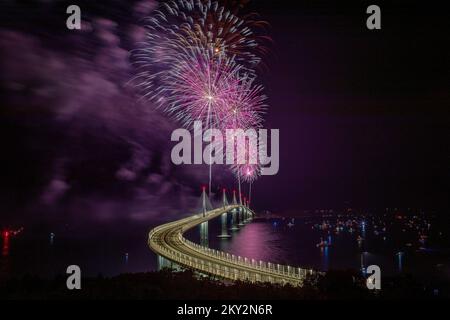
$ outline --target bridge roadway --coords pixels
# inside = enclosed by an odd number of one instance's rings
[[[212,219],[232,210],[247,210],[253,214],[251,210],[239,205],[232,205],[215,209],[207,212],[205,216],[198,214],[159,226],[150,231],[148,242],[150,248],[159,255],[177,264],[183,268],[187,268],[200,273],[223,279],[236,281],[237,280],[255,282],[267,282],[279,284],[290,284],[294,286],[299,286],[307,274],[313,274],[312,270],[303,269],[250,259],[234,255],[199,245],[184,238],[183,235],[186,231],[202,223]]]

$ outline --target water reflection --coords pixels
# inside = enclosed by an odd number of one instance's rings
[[[230,236],[228,233],[228,217],[229,213],[227,212],[226,212],[222,214],[220,218],[221,222],[221,234],[217,236],[220,238],[229,238]]]
[[[200,231],[200,244],[203,246],[208,247],[209,245],[209,222],[207,221],[204,222],[199,225]]]
[[[1,235],[2,245],[2,251],[0,259],[0,280],[4,278],[8,278],[8,277],[10,273],[10,264],[11,266],[10,258],[9,253],[10,255],[10,237],[8,233],[4,231]]]
[[[55,234],[52,232],[50,234],[50,245],[53,245],[54,243]]]
[[[10,247],[10,236],[8,231],[4,231],[2,235],[2,256],[5,257],[9,255]]]
[[[347,269],[360,270],[364,272],[368,265],[375,264],[381,266],[385,275],[392,275],[398,272],[423,272],[435,267],[429,258],[424,259],[419,256],[413,262],[409,261],[407,271],[405,267],[404,255],[399,255],[392,259],[398,251],[393,251],[395,243],[387,242],[382,237],[378,237],[370,226],[363,220],[358,222],[360,229],[350,227],[339,229],[339,232],[331,232],[329,228],[318,231],[314,223],[301,219],[292,224],[289,220],[277,219],[256,219],[242,228],[231,233],[231,238],[225,239],[219,239],[214,235],[220,235],[221,231],[220,224],[220,218],[210,221],[210,236],[209,247],[251,259],[267,261],[274,263],[311,268],[325,271],[335,269],[343,270]],[[185,235],[193,241],[198,241],[194,236]],[[321,240],[328,245],[317,246]]]
[[[321,247],[320,250],[321,254],[322,270],[326,271],[327,270],[329,269],[329,247],[327,246],[325,247]]]
[[[282,246],[280,234],[273,231],[269,224],[262,223],[248,223],[245,227],[240,229],[238,232],[234,232],[230,241],[220,241],[217,246],[220,250],[232,253],[236,255],[246,257],[251,259],[269,261],[279,258],[278,253],[282,252]]]
[[[234,209],[232,211],[232,224],[230,230],[233,231],[233,232],[238,230],[239,229],[237,225],[238,221],[237,223],[237,211],[238,210]]]
[[[396,254],[398,261],[398,271],[401,272],[402,272],[403,268],[403,258],[404,254],[403,252],[399,252]]]

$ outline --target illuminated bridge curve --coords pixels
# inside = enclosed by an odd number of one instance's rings
[[[233,210],[246,210],[249,215],[253,216],[254,214],[247,206],[237,205],[229,205],[200,214],[195,215],[156,227],[150,231],[148,241],[150,248],[159,255],[177,264],[183,268],[190,269],[197,272],[223,279],[236,281],[237,280],[255,282],[266,282],[280,284],[290,284],[294,286],[298,286],[302,285],[303,280],[307,274],[313,274],[312,270],[299,268],[262,261],[257,261],[209,248],[192,242],[182,236],[188,230],[202,223],[222,215]]]

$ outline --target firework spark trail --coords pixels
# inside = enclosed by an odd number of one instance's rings
[[[229,92],[233,95],[228,100],[227,109],[221,121],[221,130],[234,129],[241,129],[258,128],[262,126],[263,120],[262,116],[267,107],[266,101],[267,97],[263,93],[263,86],[254,84],[254,78],[249,76],[248,74],[244,74],[238,81],[235,87]]]
[[[240,173],[236,173],[241,177],[243,181],[248,183],[249,185],[249,196],[248,194],[249,206],[251,202],[252,183],[261,175],[261,167],[260,163],[256,163],[258,164],[247,164],[243,165],[238,168],[239,172]]]
[[[225,131],[229,129],[244,129],[258,127],[262,125],[262,115],[266,107],[262,86],[254,85],[254,79],[232,60],[212,56],[206,53],[196,52],[183,60],[167,74],[163,81],[167,84],[161,90],[161,96],[165,97],[163,101],[167,112],[188,128],[196,121],[201,121],[210,129],[215,128]],[[210,162],[209,186],[211,190],[211,160]]]
[[[233,144],[233,149],[227,149],[227,157],[234,159],[234,163],[230,167],[233,174],[237,177],[239,192],[241,195],[241,183],[245,182],[249,183],[249,201],[251,198],[251,185],[261,174],[261,161],[260,157],[265,147],[265,145],[258,141],[256,131],[250,129],[249,134],[249,139],[241,140],[237,140],[233,138],[233,140],[228,140],[228,145]],[[253,136],[254,140],[252,144],[251,140]]]
[[[229,74],[229,78],[236,82],[239,77],[235,73],[240,73],[247,79],[242,81],[244,89],[238,92],[248,92],[248,88],[252,81],[248,73],[251,73],[249,66],[255,66],[260,60],[259,56],[251,53],[254,49],[259,50],[264,46],[258,45],[258,38],[251,29],[261,29],[265,23],[254,19],[241,19],[215,1],[203,0],[176,0],[162,3],[152,16],[147,19],[147,39],[142,49],[136,51],[134,56],[138,67],[141,71],[135,78],[144,98],[150,99],[176,119],[181,121],[185,126],[190,126],[192,119],[207,118],[207,123],[214,125],[214,116],[219,115],[226,119],[226,109],[219,112],[218,104],[224,104],[225,100],[230,103],[230,98],[225,97],[227,87],[235,91],[236,84],[227,85],[214,82],[225,79],[219,73]],[[194,89],[194,93],[201,94],[198,98],[177,100],[174,96],[179,94],[182,89],[189,93],[189,89]],[[222,90],[222,95],[217,97],[218,101],[212,101],[215,97],[210,93],[215,90]],[[253,112],[248,108],[244,115]],[[249,105],[245,100],[241,99],[245,106]],[[197,77],[196,68],[201,70]],[[256,93],[262,88],[253,89]],[[198,103],[204,104],[200,109]],[[205,102],[204,98],[211,100]],[[248,94],[249,99],[253,94]],[[248,127],[247,123],[242,127]],[[204,84],[199,83],[204,80]]]
[[[261,56],[265,54],[265,47],[261,45],[266,39],[266,37],[260,36],[254,31],[262,29],[268,24],[257,19],[255,15],[248,15],[242,18],[237,16],[238,10],[236,9],[234,13],[226,9],[216,1],[204,0],[177,0],[164,3],[153,21],[155,25],[167,25],[176,30],[185,40],[185,42],[192,43],[207,49],[213,49],[216,54],[224,54],[229,57],[235,56],[238,63],[253,68],[261,61]]]
[[[243,106],[245,105],[249,114],[245,118],[248,122],[251,117],[255,117],[257,109],[251,114],[248,106],[256,96],[254,92],[241,85],[241,66],[236,64],[233,60],[212,56],[196,49],[189,57],[185,56],[177,65],[164,76],[163,80],[165,84],[157,94],[164,98],[162,102],[167,113],[188,128],[196,121],[204,122],[208,129],[219,128],[224,119],[229,118],[228,114],[233,111],[229,108],[237,103]],[[212,162],[211,164],[212,150],[210,148],[209,163],[209,195],[211,191]],[[241,97],[245,98],[249,101],[236,101]],[[250,94],[238,93],[243,89]],[[241,108],[234,107],[234,112]]]
[[[202,121],[209,127],[218,128],[220,120],[226,118],[229,111],[229,105],[233,103],[236,89],[238,90],[241,67],[231,60],[217,59],[212,58],[208,54],[194,53],[190,58],[186,58],[181,61],[163,77],[165,85],[159,90],[157,94],[164,97],[162,102],[166,111],[175,119],[180,122],[186,127],[191,127],[194,121]]]
[[[222,130],[238,128],[244,129],[261,127],[266,98],[263,94],[263,87],[254,83],[256,76],[255,68],[259,63],[266,50],[261,44],[264,38],[253,31],[263,29],[266,24],[250,15],[240,19],[236,14],[238,10],[233,13],[214,1],[206,0],[173,0],[161,4],[159,9],[148,19],[146,41],[134,54],[135,62],[140,71],[134,79],[144,98],[155,102],[157,106],[185,127],[190,128],[195,121],[201,121],[208,129],[215,128]],[[212,148],[210,148],[209,193],[211,193],[211,168]]]
[[[164,86],[161,79],[179,62],[190,56],[189,51],[199,50],[210,53],[223,59],[229,59],[233,60],[248,72],[253,74],[254,68],[261,62],[261,57],[267,53],[267,48],[263,45],[269,37],[259,36],[267,23],[254,18],[254,14],[240,18],[236,15],[238,10],[234,13],[219,5],[217,1],[203,0],[176,0],[162,3],[159,8],[147,20],[147,31],[146,40],[141,49],[136,50],[133,54],[135,60],[134,64],[141,70],[134,79],[141,91],[143,98],[161,103],[164,97],[160,95],[160,88]]]

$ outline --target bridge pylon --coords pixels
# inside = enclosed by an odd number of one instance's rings
[[[223,197],[222,202],[224,210],[227,205],[228,207],[228,202],[226,194],[226,190],[227,189],[223,188]]]
[[[246,197],[244,197],[243,207],[244,223],[248,223],[250,219],[249,218],[249,214],[247,204],[248,206],[248,202]]]
[[[237,225],[238,224],[237,217],[237,209],[235,208],[233,209],[232,210],[232,225],[230,229],[234,231],[239,229]],[[233,199],[232,201],[233,205],[237,205],[236,192],[236,190],[233,190]]]
[[[206,205],[206,187],[203,186],[202,189],[202,212],[204,218],[206,215],[207,210]]]
[[[253,214],[251,210],[250,209],[250,200],[247,200],[246,207],[247,209],[248,219],[250,222],[253,218]]]
[[[220,235],[217,236],[220,238],[227,238],[232,237],[228,234],[227,225],[227,214],[229,214],[225,211],[221,216],[221,229],[222,231]],[[223,188],[223,208],[225,209],[228,204],[227,198],[226,195],[226,190],[227,189]]]
[[[205,247],[209,247],[209,231],[208,233],[209,226],[208,221],[207,221],[200,223],[200,244]]]
[[[201,223],[199,227],[200,227],[200,242],[202,246],[208,247],[209,245],[209,231],[208,233],[209,225],[209,221],[204,221],[206,222]],[[203,217],[206,217],[206,214],[208,210],[207,205],[209,199],[207,199],[206,191],[206,187],[204,185],[202,188],[202,213]]]
[[[238,221],[239,219],[238,226],[240,227],[245,225],[244,222],[244,215],[243,200],[242,194],[239,195],[240,207],[238,209]]]

